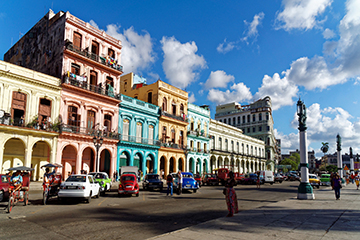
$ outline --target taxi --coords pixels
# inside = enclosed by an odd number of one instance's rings
[[[309,174],[309,182],[311,186],[318,188],[320,188],[320,179],[316,176],[318,175],[313,174]]]

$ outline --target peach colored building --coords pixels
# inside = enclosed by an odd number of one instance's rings
[[[116,167],[118,135],[118,106],[120,102],[120,76],[123,72],[120,64],[121,42],[113,38],[102,31],[66,12],[61,11],[56,14],[51,10],[26,33],[4,56],[4,60],[57,77],[61,78],[61,102],[59,119],[62,123],[62,130],[58,140],[56,162],[63,165],[64,179],[70,172],[79,173],[83,170],[89,172],[98,170],[107,172],[112,176]],[[97,149],[94,144],[96,138],[103,144]],[[99,161],[95,162],[98,155]]]

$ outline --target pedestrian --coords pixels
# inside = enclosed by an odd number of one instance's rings
[[[258,189],[260,189],[260,171],[258,171],[257,174],[257,179],[256,184]]]
[[[168,175],[166,181],[167,179],[167,197],[169,194],[169,190],[172,197],[173,193],[173,178],[171,174]]]
[[[346,179],[346,184],[348,185],[350,180],[349,179],[349,174],[347,172],[345,177]]]
[[[182,191],[182,186],[183,180],[182,175],[180,170],[179,169],[178,176],[178,194],[181,195]]]
[[[335,192],[336,201],[337,200],[341,199],[340,198],[340,189],[342,188],[341,181],[341,180],[338,174],[336,174],[333,179],[333,188]]]
[[[226,217],[231,217],[236,213],[238,213],[238,205],[236,193],[233,187],[236,185],[236,182],[234,178],[234,174],[231,170],[229,173],[229,177],[230,177],[225,183],[225,187],[224,192],[228,209],[229,212]]]
[[[354,175],[356,176],[354,177],[357,188],[357,191],[359,189],[360,177],[359,173],[358,172]]]
[[[354,185],[354,181],[355,177],[354,173],[351,173],[350,177],[352,185],[353,183]]]

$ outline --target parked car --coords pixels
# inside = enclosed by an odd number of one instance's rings
[[[9,195],[9,180],[8,176],[4,174],[0,174],[0,202],[8,199]]]
[[[158,174],[146,174],[143,182],[143,186],[142,184],[144,190],[152,190],[158,188],[161,192],[163,189],[163,183]]]
[[[238,173],[234,173],[234,177],[236,182],[239,183],[245,178],[245,175],[243,174]]]
[[[182,183],[183,181],[182,188],[184,190],[192,190],[195,194],[199,188],[199,186],[197,182],[194,178],[192,173],[188,172],[183,172],[181,173],[182,177]]]
[[[320,178],[320,184],[322,185],[329,186],[331,185],[330,178],[330,174],[322,174]]]
[[[260,171],[260,180],[264,183],[270,183],[271,185],[275,182],[274,177],[274,175],[272,171],[267,170],[265,171]]]
[[[101,195],[105,195],[106,191],[110,191],[112,182],[112,180],[111,180],[106,172],[92,172],[88,174],[91,175],[92,175],[97,182],[99,183],[100,187],[100,193]]]
[[[200,174],[194,174],[193,176],[194,178],[197,182],[199,186],[200,188],[201,186],[201,181],[202,183],[201,176]]]
[[[241,184],[245,184],[249,185],[252,184],[256,184],[257,180],[257,174],[252,173],[250,174],[246,174],[244,178],[241,182]],[[259,181],[262,183],[263,183],[263,181]]]
[[[320,179],[318,179],[317,175],[313,174],[309,174],[309,183],[314,187],[315,187],[319,188],[320,186]]]
[[[122,174],[120,178],[120,182],[118,190],[118,195],[121,196],[126,195],[130,195],[135,194],[137,198],[139,195],[139,187],[137,179],[137,176],[134,174]]]
[[[288,180],[291,181],[300,181],[300,177],[299,176],[294,174],[290,174],[288,177]]]
[[[212,174],[206,173],[208,174],[204,174],[202,181],[202,184],[205,185],[214,185],[218,184],[218,180],[217,179],[216,174]]]
[[[217,171],[217,178],[220,184],[223,185],[224,185],[227,179],[229,179],[229,174],[230,170],[226,168],[219,168]]]
[[[276,173],[274,180],[275,178],[275,182],[277,182],[282,183],[284,180],[284,176],[283,175],[278,173],[277,175]]]
[[[90,203],[92,197],[94,197],[98,198],[100,194],[100,186],[94,179],[92,175],[82,174],[78,174],[80,175],[72,175],[67,178],[66,181],[62,182],[60,186],[60,189],[58,193],[58,198],[59,200],[63,200],[67,198],[81,198],[85,199],[87,203]]]

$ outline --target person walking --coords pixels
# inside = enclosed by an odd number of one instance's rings
[[[182,175],[180,170],[179,169],[178,176],[178,186],[179,184],[178,194],[181,195],[182,191],[182,186],[183,180]]]
[[[356,176],[354,177],[357,188],[357,190],[359,190],[360,176],[358,172],[354,175]]]
[[[234,178],[234,174],[231,170],[229,173],[229,177],[230,177],[225,183],[225,187],[224,192],[228,209],[229,212],[226,217],[231,217],[236,213],[238,213],[238,205],[236,193],[233,187],[236,185],[236,182]]]
[[[172,197],[173,193],[173,178],[171,174],[170,173],[167,177],[167,197],[169,194],[169,190],[170,192]]]
[[[342,188],[341,181],[341,180],[338,174],[336,174],[333,179],[333,188],[335,192],[336,201],[337,200],[341,199],[340,198],[340,189]]]
[[[260,171],[258,171],[257,174],[257,179],[256,184],[258,189],[260,189]]]

